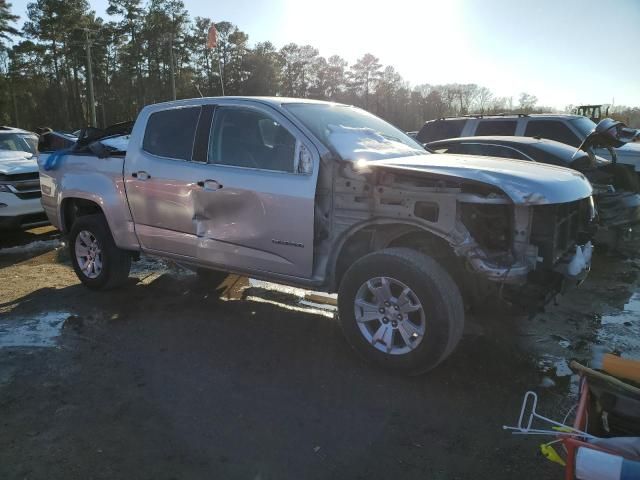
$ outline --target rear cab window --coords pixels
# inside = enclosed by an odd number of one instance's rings
[[[465,119],[461,119],[459,120],[440,120],[427,122],[417,134],[417,140],[424,143],[450,138],[456,138],[460,136],[467,120]]]
[[[526,126],[525,136],[530,137],[538,137],[553,140],[576,147],[580,145],[580,140],[576,134],[563,122],[558,120],[529,120]]]
[[[151,114],[147,122],[143,142],[143,150],[157,156],[179,160],[189,161],[192,157],[194,141],[201,110],[200,106],[194,107],[183,107],[160,111]]]
[[[475,136],[511,136],[515,135],[517,125],[517,121],[513,120],[481,120],[478,125],[475,132]]]

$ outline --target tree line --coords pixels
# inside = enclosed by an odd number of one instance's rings
[[[224,21],[215,23],[218,34],[218,47],[210,50],[205,47],[211,19],[200,17],[190,18],[182,0],[150,0],[144,5],[141,0],[109,0],[106,12],[111,20],[106,21],[91,11],[87,0],[35,0],[28,4],[26,18],[20,31],[15,26],[18,19],[7,0],[0,0],[0,124],[10,124],[32,129],[41,126],[50,126],[56,129],[73,130],[89,124],[91,118],[88,97],[88,51],[90,47],[97,126],[104,126],[134,118],[144,105],[173,99],[206,96],[229,95],[274,95],[323,99],[358,105],[382,117],[406,131],[416,129],[426,120],[446,116],[476,113],[527,112],[549,110],[538,106],[535,96],[523,92],[518,98],[496,96],[489,88],[473,84],[420,85],[412,86],[391,66],[383,66],[373,54],[367,52],[352,65],[336,54],[325,59],[314,46],[291,43],[278,48],[269,41],[249,44],[249,36],[232,23]]]

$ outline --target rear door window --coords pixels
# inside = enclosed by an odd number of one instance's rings
[[[496,135],[507,136],[511,136],[515,135],[517,124],[516,120],[481,120],[478,125],[475,134],[477,136],[491,136]]]
[[[532,137],[538,137],[553,140],[576,147],[579,146],[580,142],[579,138],[573,133],[567,125],[560,121],[554,120],[529,120],[526,127],[525,136]]]
[[[158,112],[151,114],[148,120],[143,141],[143,149],[147,152],[158,156],[182,160],[191,160],[195,136],[201,109],[201,107],[192,107],[175,108]]]
[[[426,123],[418,133],[417,136],[417,140],[424,143],[450,138],[456,138],[460,136],[467,120],[463,119],[461,120],[440,120]]]

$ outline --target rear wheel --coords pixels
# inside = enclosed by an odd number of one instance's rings
[[[344,275],[339,289],[338,304],[340,320],[345,336],[352,346],[368,360],[388,368],[411,374],[418,374],[432,369],[446,358],[454,349],[461,338],[464,324],[464,305],[459,289],[448,273],[433,259],[417,251],[405,248],[390,248],[364,256],[353,264]]]
[[[69,237],[69,248],[73,266],[77,276],[84,285],[92,289],[101,290],[114,288],[123,284],[128,278],[131,262],[131,254],[127,251],[121,249],[116,246],[105,218],[102,214],[95,214],[78,217],[72,226]]]

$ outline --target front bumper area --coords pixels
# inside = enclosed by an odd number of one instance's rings
[[[0,229],[6,230],[9,229],[22,229],[47,224],[48,222],[39,198],[23,199],[18,198],[15,194],[11,193],[0,192]]]
[[[566,280],[581,283],[587,276],[590,271],[592,257],[593,247],[590,241],[583,245],[576,245],[573,252],[565,254],[554,268],[555,271],[563,275]]]
[[[469,263],[474,271],[489,281],[513,285],[522,285],[527,283],[529,275],[534,269],[529,263],[515,262],[510,265],[500,264],[478,255],[468,257]],[[576,245],[571,251],[564,254],[553,268],[553,272],[561,275],[568,281],[582,282],[587,276],[591,268],[591,260],[593,248],[591,242],[588,242],[583,245]]]
[[[11,217],[0,216],[0,230],[15,230],[26,229],[49,224],[48,219],[44,212],[39,213],[22,215]]]
[[[498,264],[486,258],[482,258],[478,256],[474,256],[468,259],[470,265],[475,272],[489,281],[516,285],[520,285],[526,283],[530,269],[529,265],[517,262],[508,266]]]

